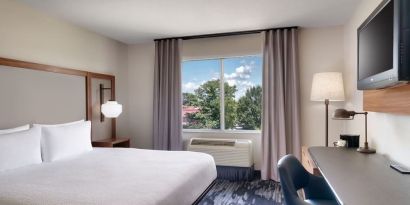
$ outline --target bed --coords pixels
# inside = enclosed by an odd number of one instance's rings
[[[200,153],[177,151],[160,151],[136,149],[108,148],[92,148],[91,139],[95,140],[116,137],[116,118],[100,121],[100,102],[96,101],[102,95],[97,95],[100,83],[108,87],[115,88],[115,76],[10,59],[0,58],[0,80],[4,85],[0,91],[3,95],[0,111],[0,205],[53,205],[57,204],[114,205],[186,205],[195,204],[211,186],[216,176],[215,164],[212,156]],[[115,89],[111,89],[109,99],[115,100]],[[32,124],[34,123],[53,123],[51,124]],[[28,83],[21,85],[23,81]]]
[[[209,155],[201,153],[180,151],[160,151],[124,148],[94,148],[92,151],[70,158],[49,163],[43,163],[0,172],[0,204],[5,205],[30,204],[32,205],[71,204],[99,205],[110,204],[161,205],[183,205],[193,204],[203,194],[216,178],[216,170],[213,158]]]

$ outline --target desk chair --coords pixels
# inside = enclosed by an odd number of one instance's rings
[[[278,165],[281,186],[283,192],[286,205],[338,205],[336,199],[331,190],[329,186],[326,182],[323,177],[313,175],[306,171],[302,165],[297,158],[292,155],[287,155],[279,160]],[[306,200],[300,199],[296,191],[303,188],[305,195]]]

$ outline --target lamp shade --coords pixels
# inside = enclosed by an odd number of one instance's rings
[[[314,101],[325,101],[326,99],[330,101],[344,101],[345,99],[342,73],[338,72],[326,72],[322,73],[316,73],[313,77],[312,87],[311,94],[311,100]]]
[[[101,111],[104,115],[105,117],[110,118],[117,118],[122,112],[122,105],[117,103],[116,101],[108,101],[102,105],[101,106]]]

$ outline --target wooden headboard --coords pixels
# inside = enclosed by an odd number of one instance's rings
[[[60,67],[4,58],[0,58],[0,129],[31,123],[60,123],[82,119],[84,118],[93,122],[92,132],[93,139],[98,139],[111,137],[115,137],[116,133],[116,119],[107,120],[103,123],[98,120],[99,118],[95,116],[100,114],[100,108],[98,99],[98,95],[96,83],[102,83],[111,86],[111,95],[106,94],[107,98],[115,99],[115,76],[110,75]],[[104,126],[107,127],[107,123],[110,123],[110,132],[104,136],[97,130]]]

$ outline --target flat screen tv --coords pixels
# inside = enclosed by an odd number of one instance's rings
[[[385,0],[375,10],[363,23],[358,29],[357,33],[358,39],[358,59],[357,63],[358,71],[358,90],[376,89],[394,86],[399,84],[406,83],[410,80],[410,31],[410,0]]]

